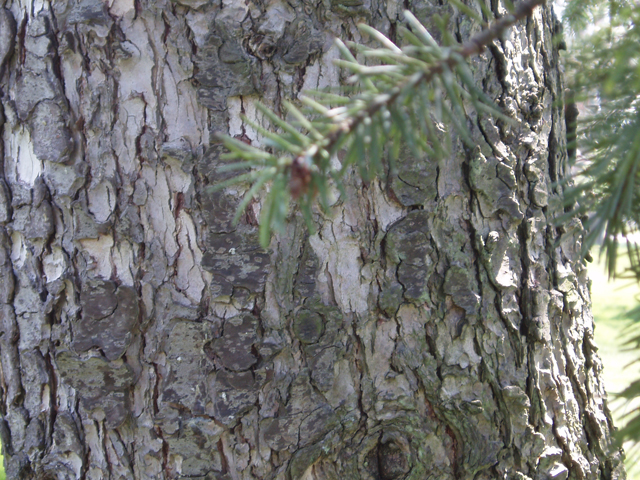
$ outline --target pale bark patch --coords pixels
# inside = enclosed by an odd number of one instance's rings
[[[10,129],[5,129],[5,144],[8,148],[8,155],[5,157],[11,162],[9,168],[13,170],[18,181],[28,185],[34,185],[36,179],[42,173],[43,167],[42,161],[36,157],[33,147],[31,136],[25,127],[15,129],[12,133]]]
[[[110,235],[103,235],[96,239],[83,239],[79,241],[87,255],[90,257],[90,261],[88,265],[88,269],[92,270],[95,275],[104,279],[110,279],[113,272],[113,266],[111,258],[111,254],[114,243],[114,238]]]

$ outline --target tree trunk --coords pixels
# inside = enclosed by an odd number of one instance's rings
[[[612,444],[612,426],[594,342],[586,268],[580,261],[581,224],[576,220],[558,229],[548,225],[562,210],[558,202],[566,157],[562,78],[553,36],[558,26],[549,6],[540,9],[470,63],[480,86],[520,123],[516,126],[492,122],[469,111],[469,126],[478,145],[473,152],[454,140],[454,154],[440,163],[403,152],[394,171],[367,185],[353,177],[329,215],[316,214],[318,233],[311,236],[296,213],[267,252],[258,247],[256,222],[261,202],[254,202],[236,227],[231,220],[244,187],[211,194],[206,187],[224,178],[216,170],[222,149],[213,133],[224,132],[258,145],[262,138],[238,116],[242,113],[268,127],[254,105],[258,99],[274,107],[308,89],[340,84],[333,36],[364,42],[355,26],[362,20],[401,41],[401,10],[407,6],[436,34],[434,15],[450,15],[453,34],[463,41],[479,29],[445,2],[357,0],[290,1],[120,0],[4,1],[0,10],[1,142],[4,176],[0,183],[1,435],[9,479],[520,479],[624,479],[620,453]],[[496,15],[506,13],[500,2],[491,2]]]

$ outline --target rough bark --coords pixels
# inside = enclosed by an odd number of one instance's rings
[[[579,256],[582,227],[577,220],[557,229],[548,224],[560,211],[556,181],[564,176],[566,151],[562,80],[553,35],[557,23],[546,6],[470,63],[479,83],[521,125],[513,127],[468,115],[477,148],[465,149],[456,140],[453,155],[439,163],[403,152],[395,170],[366,186],[353,178],[329,216],[317,215],[318,233],[310,236],[296,213],[267,252],[258,247],[256,221],[261,202],[255,202],[237,227],[231,221],[242,188],[211,194],[205,187],[222,180],[215,168],[222,150],[212,133],[225,132],[257,144],[260,136],[239,118],[240,111],[263,123],[254,106],[257,99],[278,108],[283,98],[295,98],[301,90],[340,84],[332,36],[362,40],[354,25],[363,20],[398,39],[400,11],[407,6],[432,28],[435,14],[450,14],[454,33],[463,41],[479,29],[445,3],[356,0],[265,2],[185,0],[152,2],[145,0],[6,1],[0,2],[1,143],[4,175],[0,183],[0,428],[8,478],[15,479],[448,479],[624,479],[620,453],[611,444],[611,421],[594,344],[587,275]],[[497,15],[505,12],[499,2],[491,3]]]

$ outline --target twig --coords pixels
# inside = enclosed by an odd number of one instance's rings
[[[373,102],[370,106],[353,117],[345,120],[336,127],[323,141],[324,145],[313,144],[306,151],[307,155],[311,153],[312,149],[316,149],[315,154],[309,156],[315,161],[320,160],[322,149],[329,153],[336,146],[343,134],[346,134],[354,129],[367,118],[378,112],[382,108],[395,102],[402,92],[421,83],[430,81],[436,75],[442,73],[446,67],[450,68],[454,67],[460,57],[464,59],[476,54],[482,53],[486,47],[494,40],[500,37],[504,31],[522,19],[530,16],[535,8],[546,3],[546,0],[528,0],[518,5],[514,12],[499,19],[488,28],[472,38],[458,49],[454,51],[458,57],[450,55],[427,70],[422,71],[419,75],[410,77],[402,84],[396,87],[386,95],[381,95],[379,101]]]

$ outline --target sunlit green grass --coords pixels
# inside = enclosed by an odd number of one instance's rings
[[[599,348],[598,352],[604,364],[604,381],[609,394],[610,404],[615,422],[618,427],[622,426],[622,415],[630,407],[613,398],[612,393],[620,392],[634,380],[640,376],[640,364],[628,365],[638,358],[640,352],[631,351],[624,344],[631,333],[627,328],[631,323],[625,316],[625,312],[636,305],[636,297],[640,292],[638,285],[629,280],[609,281],[604,269],[604,265],[598,261],[597,252],[594,252],[595,262],[589,266],[589,273],[593,283],[591,288],[592,300],[592,309],[596,325],[595,332],[596,342]],[[632,465],[627,461],[628,480],[640,480],[640,465]],[[626,259],[622,253],[619,257],[620,266],[624,268]]]

